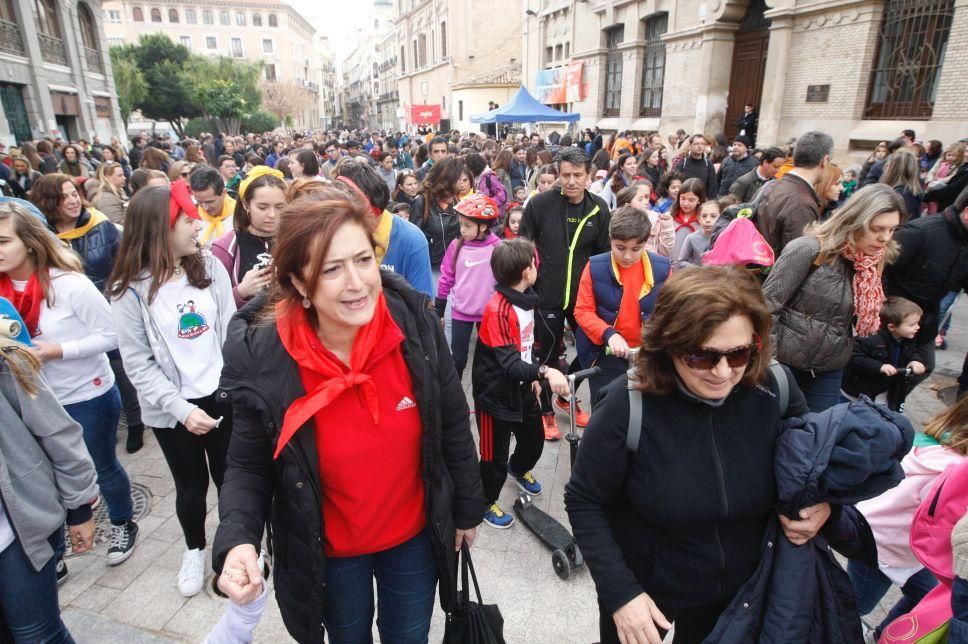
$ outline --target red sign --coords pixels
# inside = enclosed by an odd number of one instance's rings
[[[441,105],[411,105],[410,119],[412,124],[422,125],[439,123],[441,119]]]
[[[584,99],[582,84],[583,61],[579,61],[568,64],[567,70],[565,88],[566,98],[567,102],[577,102]]]

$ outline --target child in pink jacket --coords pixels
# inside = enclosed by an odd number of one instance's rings
[[[451,351],[459,378],[466,365],[471,335],[475,325],[480,323],[484,309],[494,292],[495,282],[490,264],[492,252],[501,240],[491,232],[490,228],[497,220],[499,209],[495,201],[479,192],[466,197],[455,206],[460,222],[460,238],[453,240],[448,247],[441,263],[435,307],[439,317],[443,318],[449,296],[452,301],[452,322]]]
[[[916,435],[913,450],[901,461],[906,477],[898,486],[875,498],[857,504],[857,508],[869,523],[877,545],[878,567],[872,568],[852,559],[848,564],[848,572],[856,594],[860,614],[865,615],[875,607],[893,583],[901,587],[902,596],[874,632],[878,638],[881,630],[897,617],[910,611],[918,601],[937,584],[937,580],[920,562],[911,550],[910,543],[911,522],[915,512],[939,475],[948,467],[962,462],[968,452],[968,396],[964,398],[935,417],[926,424],[924,432]]]

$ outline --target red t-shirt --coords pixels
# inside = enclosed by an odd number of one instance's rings
[[[349,388],[314,416],[315,423],[324,523],[325,554],[334,557],[348,557],[383,551],[415,537],[426,525],[425,497],[422,476],[422,424],[401,346],[398,344],[374,359],[365,371],[376,380],[380,423],[375,424],[359,387]],[[319,375],[300,368],[301,381],[308,392],[315,389]],[[378,345],[371,355],[378,356],[382,351]],[[313,349],[326,351],[320,344]]]

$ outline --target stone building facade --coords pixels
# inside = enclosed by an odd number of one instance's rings
[[[103,26],[100,1],[95,0],[0,0],[0,138],[8,144],[47,137],[91,140],[96,135],[105,143],[113,136],[121,136],[123,132]]]
[[[753,103],[759,116],[758,144],[781,143],[809,129],[820,129],[833,135],[840,158],[863,153],[879,141],[895,139],[903,129],[914,129],[918,139],[948,143],[968,135],[968,90],[963,80],[968,71],[968,50],[963,45],[968,34],[968,0],[526,0],[525,81],[533,89],[540,71],[581,61],[583,98],[561,107],[582,113],[581,127],[598,126],[603,130],[676,131],[734,134],[745,103]]]

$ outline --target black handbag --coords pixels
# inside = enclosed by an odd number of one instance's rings
[[[503,633],[504,620],[497,605],[484,605],[480,589],[467,544],[464,543],[459,556],[462,581],[453,610],[447,614],[443,644],[505,644]],[[468,578],[468,570],[473,581],[477,602],[470,602]],[[457,569],[454,573],[456,587]]]

